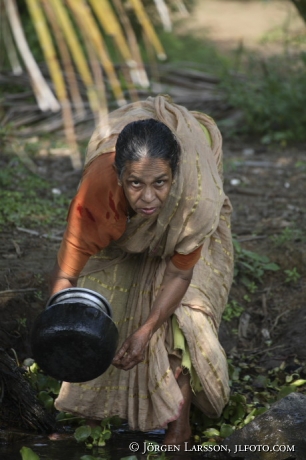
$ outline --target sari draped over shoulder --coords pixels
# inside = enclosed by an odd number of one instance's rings
[[[192,366],[201,386],[194,389],[193,402],[211,417],[218,417],[228,400],[229,393],[227,363],[225,354],[218,340],[218,329],[227,300],[233,273],[233,255],[230,226],[231,205],[223,190],[222,179],[222,142],[221,135],[214,121],[205,114],[189,111],[183,107],[172,103],[169,97],[161,95],[127,105],[109,114],[95,131],[89,143],[85,165],[85,169],[95,157],[114,150],[118,135],[125,126],[132,121],[153,118],[164,123],[175,135],[181,146],[181,158],[169,195],[158,216],[147,219],[137,214],[131,218],[122,237],[88,260],[79,280],[79,285],[99,292],[107,298],[112,305],[115,322],[119,330],[120,344],[144,322],[149,313],[162,281],[167,262],[174,252],[187,255],[203,244],[200,260],[195,265],[191,283],[181,303],[175,311],[175,317],[188,349]],[[92,381],[78,384],[63,383],[56,405],[58,409],[92,418],[100,419],[116,414],[128,421],[130,428],[145,431],[165,427],[170,422],[178,418],[183,401],[183,396],[169,364],[169,354],[180,353],[174,347],[172,324],[170,318],[153,335],[147,348],[145,360],[127,372],[111,366],[103,375]]]

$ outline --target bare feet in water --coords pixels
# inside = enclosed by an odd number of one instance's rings
[[[190,375],[181,373],[180,374],[177,379],[179,385],[184,399],[184,401],[179,418],[169,423],[164,440],[163,444],[172,445],[178,445],[190,440],[192,434],[191,430],[189,416],[190,418],[190,408],[191,404],[192,392],[190,382]]]
[[[176,420],[176,421],[169,423],[163,443],[163,444],[170,445],[181,445],[185,442],[186,442],[190,441],[192,433],[191,434],[191,429],[189,423],[188,425],[182,424]]]

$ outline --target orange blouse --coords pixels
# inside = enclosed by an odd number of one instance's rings
[[[61,269],[70,276],[78,276],[90,257],[109,245],[111,241],[119,239],[126,229],[127,221],[128,202],[124,194],[123,188],[119,186],[116,172],[113,166],[115,153],[111,152],[101,155],[94,159],[84,172],[80,186],[75,197],[71,202],[67,218],[68,222],[58,254],[58,262]],[[171,259],[174,265],[178,268],[184,270],[192,268],[201,256],[201,246],[188,255],[175,253]]]

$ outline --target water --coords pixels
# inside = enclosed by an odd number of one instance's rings
[[[137,460],[146,459],[147,455],[142,455],[144,448],[144,444],[146,440],[161,443],[163,438],[163,433],[161,432],[147,434],[136,432],[127,432],[118,430],[112,434],[112,438],[107,443],[106,447],[100,448],[93,450],[86,449],[84,443],[78,444],[72,436],[67,436],[61,440],[51,440],[46,436],[35,436],[4,444],[0,444],[0,460],[21,460],[20,449],[24,446],[31,448],[40,458],[40,460],[79,460],[84,455],[91,455],[103,458],[103,460],[119,460],[124,457],[136,455]],[[138,452],[133,452],[129,447],[131,443],[136,443],[140,446]],[[134,451],[137,444],[133,444]]]
[[[24,446],[31,448],[37,454],[41,460],[80,460],[83,455],[91,455],[106,460],[121,460],[122,458],[134,456],[138,460],[147,460],[148,452],[145,447],[145,441],[158,443],[161,446],[164,435],[164,431],[160,431],[147,433],[126,431],[127,430],[118,430],[113,432],[112,436],[105,447],[92,450],[86,449],[85,443],[77,443],[72,434],[62,436],[62,440],[51,440],[46,436],[35,436],[31,435],[23,439],[19,439],[6,444],[0,444],[0,460],[21,460],[20,449]],[[190,460],[211,459],[224,460],[232,457],[222,453],[206,453],[202,452],[188,451],[182,445],[179,451],[175,450],[171,452],[168,450],[165,454],[168,460]],[[192,449],[189,445],[187,449]],[[158,453],[161,455],[162,451]]]

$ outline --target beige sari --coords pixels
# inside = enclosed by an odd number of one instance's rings
[[[86,166],[98,155],[114,150],[117,137],[125,125],[134,120],[153,118],[166,124],[176,136],[181,145],[182,151],[179,167],[168,198],[159,215],[148,219],[138,215],[132,217],[123,236],[89,260],[79,279],[79,285],[99,292],[109,300],[113,310],[113,318],[119,330],[120,344],[144,322],[149,313],[162,281],[167,262],[175,251],[186,255],[203,244],[202,254],[194,269],[192,280],[184,297],[175,312],[175,316],[190,355],[192,367],[200,383],[194,390],[193,402],[211,417],[218,417],[228,400],[229,393],[227,363],[225,354],[218,340],[218,328],[232,282],[233,256],[230,228],[231,204],[223,192],[222,179],[222,142],[220,132],[212,119],[204,114],[189,111],[183,107],[173,104],[167,96],[159,96],[145,101],[130,104],[111,113],[94,132],[89,144],[86,161]],[[164,427],[179,416],[183,400],[182,394],[169,364],[169,353],[179,353],[174,347],[171,319],[168,319],[152,337],[146,351],[145,360],[129,371],[120,370],[112,366],[101,376],[92,381],[78,384],[63,383],[56,405],[57,409],[91,418],[102,419],[116,414],[127,420],[131,429],[146,431]],[[200,124],[207,128],[211,141],[211,145]]]

